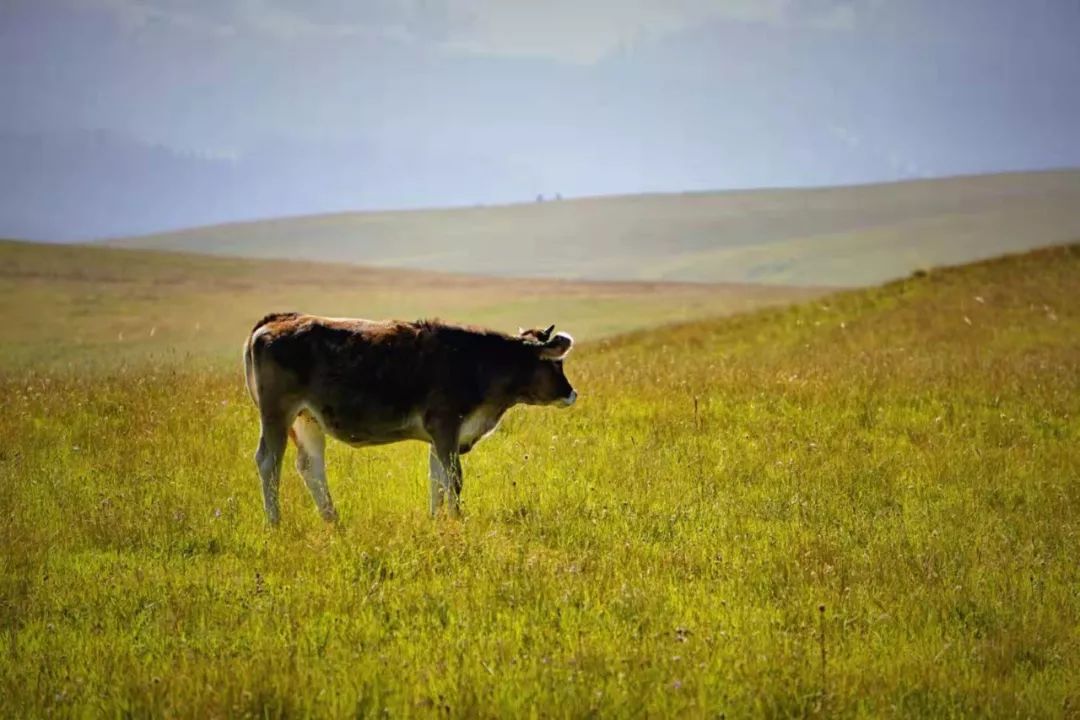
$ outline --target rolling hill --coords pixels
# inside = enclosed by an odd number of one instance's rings
[[[344,213],[232,224],[105,241],[110,245],[253,257],[297,259],[503,276],[651,281],[748,282],[790,285],[843,286],[869,285],[907,274],[920,267],[957,264],[1002,254],[1069,241],[1080,234],[1080,169],[1048,172],[1000,174],[849,187],[606,197],[505,206],[413,211]]]
[[[490,278],[410,270],[376,269],[348,265],[225,258],[168,252],[0,241],[0,313],[5,318],[0,347],[0,371],[14,367],[56,368],[167,359],[209,359],[234,364],[241,340],[254,321],[270,310],[296,309],[323,314],[405,318],[430,317],[489,325],[506,330],[555,322],[583,341],[630,330],[800,300],[822,293],[820,289],[741,285],[563,281],[559,280]]]

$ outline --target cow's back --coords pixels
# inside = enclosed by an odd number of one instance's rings
[[[425,373],[424,367],[429,359],[423,351],[416,329],[410,323],[327,318],[305,315],[299,315],[270,323],[255,332],[252,343],[259,364],[271,363],[277,370],[286,374],[302,389],[312,392],[343,390],[347,387],[351,392],[374,393],[396,396],[415,393]]]

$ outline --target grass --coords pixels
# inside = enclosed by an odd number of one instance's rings
[[[193,363],[116,367],[89,380],[70,370],[7,372],[0,394],[0,693],[8,716],[546,716],[1069,717],[1080,712],[1080,398],[1080,245],[943,271],[800,305],[584,343],[566,365],[582,399],[571,410],[519,409],[465,460],[465,521],[426,518],[425,449],[416,443],[362,451],[331,444],[327,467],[344,528],[323,525],[294,472],[283,482],[282,527],[265,528],[252,458],[258,427],[236,367],[223,368],[209,353]]]
[[[821,289],[728,285],[576,282],[570,281],[503,279],[313,263],[222,258],[166,252],[133,251],[89,246],[62,246],[0,241],[0,315],[3,319],[0,372],[30,369],[80,373],[125,365],[211,363],[233,370],[242,340],[255,321],[269,311],[294,309],[329,315],[411,319],[434,316],[497,327],[506,331],[572,320],[576,338],[585,341],[658,324],[731,313],[821,295]]]

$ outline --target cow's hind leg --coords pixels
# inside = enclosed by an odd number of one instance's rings
[[[262,410],[261,415],[261,433],[255,459],[261,479],[265,511],[268,522],[272,525],[277,525],[280,519],[279,498],[280,474],[286,445],[289,420],[284,413],[273,413]]]
[[[324,452],[325,448],[325,434],[318,422],[310,413],[302,411],[293,423],[291,434],[297,446],[296,468],[303,478],[323,519],[329,522],[336,522],[338,517],[329,492],[325,470]]]

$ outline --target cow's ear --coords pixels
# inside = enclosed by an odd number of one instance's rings
[[[549,341],[554,325],[546,329],[535,328],[531,329],[527,329],[519,328],[518,335],[527,341],[538,345],[542,345]]]
[[[569,334],[560,332],[553,337],[544,344],[540,354],[542,358],[550,360],[559,360],[565,357],[569,353],[573,346],[574,340]]]

